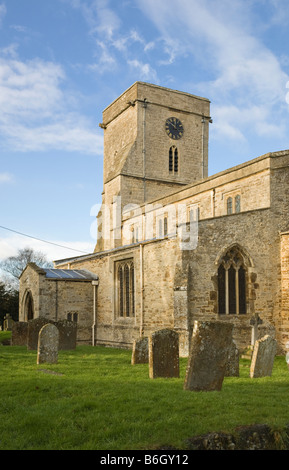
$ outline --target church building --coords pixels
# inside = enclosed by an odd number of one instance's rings
[[[137,81],[103,111],[104,157],[102,205],[96,220],[98,237],[94,252],[87,255],[54,261],[54,269],[46,270],[29,263],[20,278],[20,322],[43,316],[54,320],[67,319],[78,322],[78,343],[130,348],[134,340],[162,328],[174,328],[180,335],[180,355],[187,356],[194,320],[219,320],[233,323],[233,338],[240,351],[251,344],[252,323],[259,322],[259,337],[268,334],[275,335],[280,351],[284,350],[289,338],[289,150],[270,153],[208,177],[208,150],[210,117],[210,100],[195,95]]]

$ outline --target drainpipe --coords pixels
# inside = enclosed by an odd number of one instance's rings
[[[96,281],[92,281],[93,291],[93,315],[92,334],[92,346],[95,346],[96,340],[96,328],[97,310],[97,304],[96,306],[97,298],[97,289],[99,282],[97,279]]]
[[[212,217],[215,217],[215,189],[213,189],[211,194],[212,208]]]
[[[143,155],[143,177],[144,199],[144,203],[146,200],[146,141],[145,143],[146,135],[146,114],[147,102],[146,98],[145,98],[142,105],[143,109],[143,151],[142,149]]]
[[[142,338],[144,333],[143,329],[144,327],[144,285],[143,266],[143,246],[144,245],[140,244],[140,284],[141,294],[140,298],[141,302],[140,311],[140,328],[139,332],[140,334],[140,338]]]
[[[55,284],[56,284],[55,287],[55,321],[58,321],[58,282],[56,279]]]
[[[202,121],[202,180],[204,177],[204,140],[205,124],[205,119],[203,114]]]

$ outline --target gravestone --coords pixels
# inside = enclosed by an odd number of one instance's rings
[[[179,336],[176,331],[169,329],[164,329],[153,332],[149,337],[149,377],[153,379],[160,377],[165,377],[170,378],[175,377],[179,377]]]
[[[263,324],[263,320],[260,318],[258,314],[254,314],[250,320],[250,324],[252,328],[251,339],[251,346],[255,347],[254,346],[257,339],[258,341],[258,327]]]
[[[13,326],[12,327],[12,343],[11,341],[12,346],[26,346],[27,344],[28,324],[27,322],[14,322]]]
[[[229,348],[227,361],[225,373],[225,377],[238,377],[239,375],[239,351],[236,345],[232,339],[232,341],[231,345]]]
[[[254,347],[251,364],[250,371],[250,377],[255,378],[267,376],[271,376],[273,367],[274,359],[276,354],[277,348],[277,341],[269,335],[265,335],[264,337],[256,341]]]
[[[47,319],[43,317],[38,317],[40,318],[33,319],[28,321],[27,340],[27,349],[30,350],[37,350],[39,333],[42,327],[47,324],[53,322],[51,322]]]
[[[27,348],[30,350],[37,350],[38,344],[38,339],[39,333],[41,329],[44,325],[49,323],[54,325],[58,327],[59,333],[59,350],[72,349],[76,349],[77,329],[77,323],[66,320],[53,321],[43,317],[39,317],[39,318],[28,321],[27,344]]]
[[[51,323],[44,325],[41,329],[39,333],[38,347],[37,354],[37,364],[48,363],[54,364],[58,362],[59,337],[59,332],[57,327]]]
[[[76,348],[77,336],[77,323],[75,322],[70,321],[66,320],[62,320],[55,322],[55,324],[59,331],[59,350],[71,350]]]
[[[3,330],[6,331],[11,331],[12,329],[12,328],[14,321],[10,315],[11,314],[6,314],[4,318],[3,326]]]
[[[211,391],[215,390],[220,391],[222,387],[224,377],[230,349],[232,344],[232,334],[233,326],[230,322],[216,321],[195,321],[193,331],[184,387],[185,390],[200,391]]]
[[[148,337],[144,337],[137,340],[134,340],[133,345],[132,353],[131,362],[132,365],[137,364],[144,364],[149,362],[148,343]]]

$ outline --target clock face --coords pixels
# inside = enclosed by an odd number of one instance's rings
[[[183,135],[184,130],[181,122],[178,118],[172,117],[171,117],[166,120],[166,122],[165,126],[166,132],[171,139],[176,140],[180,139]]]

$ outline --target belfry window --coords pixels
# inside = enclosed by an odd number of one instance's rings
[[[172,173],[178,173],[179,169],[179,156],[177,147],[173,146],[169,148],[169,172]]]
[[[116,297],[116,301],[117,317],[135,317],[135,292],[134,267],[133,260],[125,260],[117,263],[117,270],[116,289],[117,293]]]
[[[244,265],[243,257],[237,247],[235,247],[227,252],[227,253],[223,258],[218,269],[218,314],[246,314],[246,269]]]

